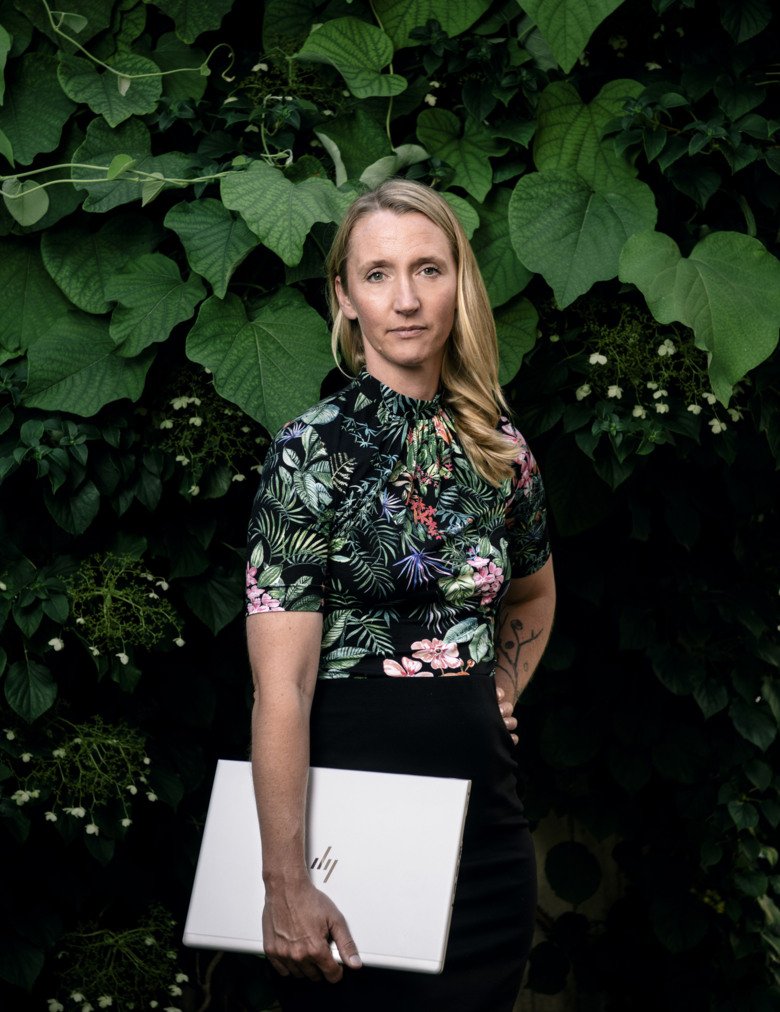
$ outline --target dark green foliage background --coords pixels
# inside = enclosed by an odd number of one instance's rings
[[[256,469],[269,433],[340,381],[330,368],[321,261],[337,218],[364,182],[397,173],[435,184],[451,201],[472,237],[496,312],[507,393],[544,470],[550,501],[561,602],[546,661],[518,706],[524,798],[534,824],[552,812],[610,841],[626,888],[602,921],[581,912],[603,877],[598,859],[573,838],[550,850],[543,874],[571,910],[557,918],[541,910],[527,987],[554,995],[573,978],[581,1009],[763,1012],[780,1007],[778,688],[778,462],[780,458],[777,76],[777,16],[768,0],[526,0],[225,1],[75,0],[57,14],[37,0],[0,0],[0,170],[0,682],[0,1002],[13,1011],[112,993],[115,1007],[266,1009],[271,1000],[258,960],[191,952],[178,945],[215,760],[247,755],[250,688],[240,620],[244,532]],[[95,767],[52,762],[96,732]],[[115,741],[141,741],[150,762],[123,760]],[[96,768],[106,772],[104,792],[91,803],[85,785]]]

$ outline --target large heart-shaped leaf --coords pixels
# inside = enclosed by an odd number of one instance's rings
[[[652,191],[645,184],[630,178],[615,181],[609,188],[595,190],[574,172],[551,171],[532,173],[521,178],[512,195],[509,207],[509,224],[512,243],[519,260],[531,270],[541,274],[553,289],[558,306],[565,307],[590,288],[595,282],[612,278],[617,274],[620,251],[631,234],[654,227],[656,212]]]
[[[47,271],[72,303],[88,313],[99,314],[109,312],[111,305],[106,293],[106,281],[131,258],[150,251],[154,245],[155,233],[148,219],[142,215],[121,212],[113,216],[96,232],[78,225],[47,231],[41,237],[41,254]]]
[[[162,86],[159,68],[149,59],[130,53],[124,53],[112,58],[111,67],[123,76],[98,67],[91,61],[73,56],[61,56],[58,71],[58,78],[64,92],[76,102],[86,104],[96,113],[101,114],[110,126],[115,127],[133,115],[153,112],[161,95]]]
[[[332,158],[337,169],[336,178],[337,186],[347,180],[360,178],[365,169],[383,157],[392,157],[393,151],[385,131],[365,109],[359,106],[347,115],[331,119],[317,127],[316,134]]]
[[[0,359],[3,350],[13,355],[24,351],[47,330],[53,322],[66,316],[70,307],[68,302],[46,272],[36,246],[28,242],[0,240]]]
[[[49,199],[46,189],[41,186],[39,182],[30,179],[21,181],[13,177],[4,181],[2,187],[2,194],[4,203],[9,212],[16,221],[24,227],[34,225],[44,217],[49,208]]]
[[[23,400],[28,406],[57,411],[61,410],[88,417],[93,415],[109,402],[122,398],[137,400],[143,388],[146,374],[153,359],[151,352],[130,360],[120,356],[109,333],[107,320],[74,311],[53,326],[31,346],[28,355],[29,377]]]
[[[627,242],[620,258],[620,280],[635,284],[642,292],[654,317],[661,323],[679,322],[693,329],[697,346],[707,350],[710,356],[709,373],[713,391],[726,404],[736,383],[771,354],[777,345],[780,325],[780,262],[768,252],[758,240],[736,232],[713,232],[696,245],[688,258],[682,257],[675,242],[663,233],[647,232],[635,236]]]
[[[464,125],[455,114],[443,109],[428,109],[420,113],[417,122],[417,137],[426,150],[451,165],[456,172],[451,185],[460,186],[479,201],[484,199],[492,184],[492,171],[489,158],[506,153],[507,147],[498,143],[488,129],[479,122],[468,116]]]
[[[153,52],[154,61],[165,75],[162,79],[163,94],[172,102],[186,101],[188,99],[200,100],[205,92],[207,79],[198,69],[204,62],[206,55],[202,50],[185,45],[173,32],[161,35]]]
[[[12,710],[30,724],[51,707],[57,695],[57,688],[50,671],[47,667],[30,659],[18,661],[11,665],[5,677],[5,697]]]
[[[220,200],[204,198],[197,201],[180,203],[171,208],[164,220],[165,225],[177,233],[183,244],[190,267],[208,280],[216,295],[221,298],[226,294],[228,281],[236,268],[257,244],[257,239],[242,219],[228,210]]]
[[[38,153],[51,151],[58,145],[63,127],[76,105],[64,94],[57,81],[55,58],[41,53],[27,54],[7,69],[5,102],[0,109],[0,129],[6,136],[12,147],[15,160],[25,165],[30,164]]]
[[[571,82],[555,81],[545,89],[538,107],[538,120],[534,146],[534,160],[538,170],[555,169],[574,170],[595,188],[607,186],[613,179],[636,176],[636,170],[627,160],[617,154],[612,144],[600,140],[606,123],[621,114],[625,99],[639,94],[644,88],[638,82],[630,80],[609,81],[588,105],[584,105]]]
[[[318,400],[321,382],[333,364],[329,348],[329,334],[325,322],[305,301],[295,288],[281,290],[249,320],[242,302],[235,295],[228,295],[224,301],[212,297],[202,305],[196,322],[188,336],[186,349],[188,358],[212,370],[216,390],[262,424],[271,433]]]
[[[328,21],[315,27],[295,57],[299,60],[326,63],[335,67],[343,77],[350,91],[358,98],[395,96],[407,88],[407,79],[400,75],[380,73],[382,69],[393,59],[393,45],[389,37],[380,29],[355,17],[344,17]]]
[[[225,206],[238,212],[261,242],[280,256],[289,267],[300,262],[305,240],[314,222],[338,222],[354,197],[338,191],[331,181],[320,178],[310,178],[296,184],[289,181],[280,170],[262,161],[254,161],[246,171],[232,172],[221,180],[221,194]]]
[[[459,35],[472,25],[490,7],[490,0],[374,0],[373,7],[385,31],[390,37],[396,49],[420,44],[419,40],[410,39],[409,33],[412,29],[425,26],[429,20],[437,21],[445,33],[451,37]]]
[[[499,347],[499,383],[503,386],[511,382],[519,370],[524,356],[535,345],[538,334],[538,314],[534,306],[528,299],[523,298],[505,305],[495,313],[495,318]]]
[[[490,297],[491,307],[501,306],[524,289],[531,277],[531,272],[520,263],[511,245],[509,233],[508,208],[511,194],[507,188],[496,188],[479,210],[480,225],[472,241],[472,246]]]
[[[613,11],[622,4],[623,0],[518,0],[521,6],[537,25],[562,69],[567,72],[571,69],[598,25]]]
[[[223,18],[233,5],[233,0],[158,0],[154,3],[166,16],[173,19],[176,29],[176,33],[185,43],[191,43],[202,33],[219,29]]]
[[[110,335],[117,345],[121,345],[120,353],[123,357],[132,358],[152,344],[166,340],[175,326],[191,317],[197,305],[206,294],[203,284],[198,274],[192,274],[183,281],[178,268],[173,260],[159,253],[143,254],[128,261],[122,270],[108,280],[105,288],[107,297],[119,303],[111,316]]]

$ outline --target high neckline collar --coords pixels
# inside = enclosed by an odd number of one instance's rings
[[[443,393],[441,386],[434,397],[430,400],[417,399],[400,393],[387,386],[363,369],[357,378],[362,393],[374,399],[379,398],[390,416],[414,420],[422,418],[432,418],[441,410],[443,402]]]

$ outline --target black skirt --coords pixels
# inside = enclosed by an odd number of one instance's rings
[[[370,968],[348,970],[337,984],[276,977],[284,1012],[399,1012],[512,1012],[531,942],[536,901],[536,872],[533,846],[517,793],[514,746],[498,709],[493,678],[482,676],[457,677],[319,680],[311,714],[311,765],[471,779],[472,784],[445,968],[439,975]]]

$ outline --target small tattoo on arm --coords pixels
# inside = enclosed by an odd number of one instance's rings
[[[516,617],[508,622],[508,629],[506,624],[502,624],[499,631],[499,640],[496,662],[496,671],[504,674],[509,678],[516,695],[518,688],[520,655],[523,647],[534,641],[542,635],[543,630],[531,630],[527,637],[523,639],[524,623]],[[529,661],[522,661],[522,671],[527,673],[529,669]]]

